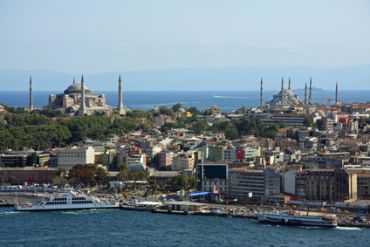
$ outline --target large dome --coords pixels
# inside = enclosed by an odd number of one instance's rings
[[[273,99],[272,100],[268,102],[271,106],[294,105],[302,103],[298,97],[298,96],[294,94],[291,90],[284,88],[277,94],[273,95]]]
[[[64,94],[68,94],[81,93],[81,83],[74,83],[68,87],[64,92]],[[87,93],[91,93],[91,91],[86,87],[88,86],[84,85],[85,91]]]

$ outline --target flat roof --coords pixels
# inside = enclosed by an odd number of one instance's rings
[[[24,167],[0,167],[0,171],[55,171],[59,170],[57,168],[41,167],[35,167],[28,166]]]
[[[188,201],[166,201],[165,204],[168,205],[173,205],[188,206],[205,206],[208,204],[194,202]]]

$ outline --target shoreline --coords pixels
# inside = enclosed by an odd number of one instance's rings
[[[271,210],[275,208],[279,210],[289,210],[286,208],[279,208],[275,207],[267,205],[257,206],[238,205],[234,205],[212,204],[206,203],[203,205],[207,205],[207,208],[215,208],[223,211],[215,213],[210,211],[209,212],[195,211],[187,211],[177,210],[171,211],[164,209],[157,209],[151,210],[140,208],[133,206],[128,206],[130,207],[120,205],[118,208],[110,208],[112,209],[128,211],[138,211],[142,212],[145,211],[156,214],[167,214],[187,216],[191,215],[194,216],[222,217],[235,218],[239,218],[251,220],[256,220],[257,216],[255,211],[261,212]],[[40,201],[42,197],[40,195],[26,195],[22,194],[17,196],[6,194],[8,195],[0,194],[0,208],[4,208],[8,209],[13,208],[12,211],[15,211],[14,206],[16,199],[21,202],[31,201],[35,203],[36,202]],[[365,228],[370,228],[370,220],[367,224],[363,223],[357,223],[350,221],[350,218],[359,214],[349,212],[344,214],[344,213],[337,214],[338,220],[338,227]],[[326,214],[316,210],[309,212],[312,214]],[[330,212],[327,214],[335,214]],[[300,212],[305,212],[301,210]]]

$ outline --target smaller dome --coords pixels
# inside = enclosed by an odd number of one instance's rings
[[[64,92],[64,94],[68,94],[79,93],[81,92],[81,83],[74,83],[68,87]],[[91,92],[87,87],[85,83],[84,87],[85,89],[85,93],[91,93]]]
[[[187,111],[185,109],[181,107],[182,108],[180,108],[176,111],[179,113],[184,113]]]

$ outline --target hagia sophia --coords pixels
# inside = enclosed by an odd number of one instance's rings
[[[112,108],[106,104],[106,98],[104,94],[96,94],[89,90],[84,82],[84,78],[82,74],[81,82],[75,82],[73,79],[73,82],[63,93],[54,95],[49,95],[49,99],[48,108],[54,110],[59,110],[67,114],[72,115],[90,115],[94,113],[103,113],[109,115],[113,112]],[[121,115],[125,115],[126,111],[122,101],[122,81],[119,75],[118,86],[119,100],[117,109]]]

